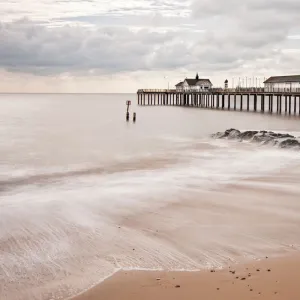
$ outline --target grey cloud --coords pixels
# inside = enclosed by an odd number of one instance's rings
[[[289,32],[299,30],[299,26],[297,21],[300,4],[299,0],[274,0],[270,1],[256,0],[229,0],[225,1],[221,0],[202,0],[200,1],[194,1],[192,5],[193,17],[199,24],[208,23],[210,28],[205,40],[201,43],[203,47],[200,51],[201,55],[206,57],[211,63],[216,62],[228,64],[229,62],[240,67],[250,64],[254,67],[259,64],[264,60],[273,60],[274,64],[279,61],[286,65],[289,65],[289,60],[284,60],[285,55],[284,50]],[[299,43],[294,43],[294,47],[300,47]]]
[[[177,66],[181,66],[187,62],[180,57],[176,56],[177,45],[181,43],[178,40],[178,35],[174,32],[159,33],[150,31],[146,29],[133,32],[125,28],[117,27],[108,27],[90,28],[67,26],[56,28],[48,28],[34,24],[24,18],[23,20],[11,23],[2,23],[0,26],[0,39],[2,43],[0,50],[0,67],[11,70],[46,74],[73,71],[84,71],[92,69],[104,72],[117,72],[138,70],[145,69],[165,68]],[[162,60],[158,59],[162,53],[168,53],[168,57],[172,57],[172,63],[168,60]]]

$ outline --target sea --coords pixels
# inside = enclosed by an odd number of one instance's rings
[[[252,143],[214,139],[211,134],[231,128],[242,130],[271,130],[300,136],[300,118],[248,112],[198,108],[162,106],[137,106],[136,94],[0,94],[0,300],[51,300],[69,299],[100,283],[119,270],[160,270],[195,271],[210,268],[219,268],[244,261],[282,255],[299,250],[300,244],[300,152]],[[126,100],[131,100],[130,121],[126,122]],[[132,122],[132,112],[136,112],[137,120]]]

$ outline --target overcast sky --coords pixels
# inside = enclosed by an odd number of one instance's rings
[[[0,79],[0,91],[5,92],[134,92],[139,88],[166,88],[168,83],[172,86],[185,77],[194,77],[197,71],[200,77],[210,78],[215,86],[222,86],[225,79],[229,80],[230,85],[237,84],[239,77],[258,82],[271,75],[288,75],[300,73],[300,25],[299,20],[300,4],[299,0],[173,0],[0,0]]]

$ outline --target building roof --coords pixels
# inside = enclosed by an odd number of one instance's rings
[[[289,76],[273,76],[267,79],[264,83],[279,83],[296,82],[300,82],[300,75],[293,75]]]
[[[186,78],[185,80],[189,85],[190,86],[195,86],[198,81],[198,79],[190,79]]]
[[[199,83],[207,83],[211,84],[211,81],[208,79],[200,79],[196,82]]]
[[[178,87],[176,86],[182,86],[183,84],[183,82],[180,82],[174,86]]]
[[[201,83],[207,83],[211,84],[210,80],[208,79],[190,79],[186,78],[185,80],[189,85],[190,86],[194,86]]]

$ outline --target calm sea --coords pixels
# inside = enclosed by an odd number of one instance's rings
[[[300,136],[300,119],[281,116],[175,107],[137,107],[135,94],[114,94],[82,95],[69,94],[65,95],[0,95],[0,300],[31,299],[64,299],[91,287],[120,269],[134,269],[197,270],[209,267],[220,267],[233,262],[292,251],[300,245],[299,195],[300,156],[298,152],[239,142],[214,140],[209,135],[229,128],[283,131]],[[137,123],[125,122],[126,100],[132,100],[131,113],[137,112]]]

